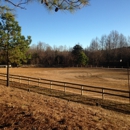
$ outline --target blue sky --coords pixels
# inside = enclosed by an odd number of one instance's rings
[[[90,0],[90,2],[89,6],[87,6],[73,13],[71,13],[67,11],[60,11],[60,10],[56,13],[53,11],[49,11],[42,5],[38,3],[34,2],[31,3],[25,6],[27,10],[17,9],[16,10],[16,19],[19,23],[19,24],[22,28],[22,34],[26,36],[29,35],[32,37],[32,44],[36,44],[40,41],[50,45],[51,47],[55,46],[59,47],[60,46],[73,47],[75,44],[80,43],[80,46],[81,44],[83,48],[89,47],[90,43],[93,38],[99,37],[99,38],[104,34],[108,35],[112,30],[116,30],[126,36],[130,36],[130,0]]]

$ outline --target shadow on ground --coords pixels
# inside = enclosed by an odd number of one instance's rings
[[[55,97],[62,99],[64,99],[70,101],[79,103],[87,105],[95,106],[104,108],[105,109],[112,110],[118,112],[120,112],[126,114],[130,114],[130,104],[126,103],[127,104],[123,103],[120,103],[115,101],[105,100],[94,98],[86,96],[82,96],[77,94],[69,93],[67,92],[65,93],[62,91],[46,88],[40,87],[33,85],[29,85],[16,82],[10,82],[10,87],[12,87],[20,89],[27,91],[31,91],[36,93],[45,95]],[[6,82],[5,81],[0,79],[0,84],[5,85],[6,85]]]

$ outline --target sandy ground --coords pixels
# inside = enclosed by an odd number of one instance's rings
[[[83,105],[78,103],[70,102],[64,100],[46,96],[35,93],[17,89],[15,88],[7,87],[0,85],[0,129],[7,130],[130,130],[130,115],[123,114],[107,110],[104,109],[100,107]]]

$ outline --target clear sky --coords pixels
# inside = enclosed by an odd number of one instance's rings
[[[32,37],[32,44],[36,44],[41,41],[53,47],[54,45],[58,47],[61,46],[73,47],[75,44],[80,43],[80,46],[81,44],[83,48],[85,48],[90,45],[90,43],[92,39],[97,37],[99,38],[104,34],[108,35],[111,31],[115,30],[121,33],[125,36],[130,36],[130,0],[90,0],[90,2],[89,6],[87,6],[73,13],[71,13],[67,11],[60,11],[56,12],[52,11],[48,11],[44,6],[38,3],[34,2],[31,3],[25,6],[27,10],[17,9],[16,10],[16,18],[22,28],[22,34],[26,36],[29,35]]]

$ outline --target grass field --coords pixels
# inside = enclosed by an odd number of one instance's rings
[[[22,75],[29,76],[33,77],[50,79],[54,80],[71,82],[74,83],[78,83],[87,85],[103,87],[119,89],[124,90],[129,90],[128,87],[128,77],[127,70],[125,69],[117,69],[99,68],[10,68],[10,74]],[[2,73],[6,73],[6,68],[0,68],[0,72]]]
[[[9,130],[19,129],[22,130],[51,130],[96,130],[129,130],[130,126],[130,114],[125,114],[118,112],[105,109],[99,106],[84,105],[80,103],[75,103],[71,101],[55,98],[56,97],[47,96],[33,92],[29,92],[11,87],[8,88],[2,85],[0,85],[0,125],[0,129]],[[55,80],[64,81],[83,84],[95,86],[100,86],[110,88],[115,88],[124,90],[128,90],[128,86],[127,71],[126,69],[111,69],[75,68],[10,68],[10,73],[12,74],[43,78]],[[6,73],[6,68],[0,68],[0,73]],[[13,84],[16,86],[19,84]],[[118,104],[120,108],[122,106]],[[75,97],[78,98],[80,97]]]

